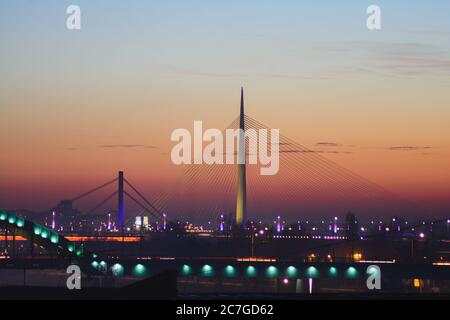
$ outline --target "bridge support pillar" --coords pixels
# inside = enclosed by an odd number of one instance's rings
[[[14,228],[13,231],[12,249],[12,257],[15,258],[16,258],[16,228]]]
[[[124,224],[123,226],[124,220],[124,175],[123,171],[119,171],[118,176],[118,220],[119,230],[123,230]]]
[[[8,230],[6,227],[4,233],[5,239],[4,237],[5,247],[5,255],[8,256]]]
[[[34,259],[34,234],[31,235],[30,244],[30,254],[32,259]]]
[[[244,95],[243,88],[241,88],[240,120],[239,144],[238,157],[238,179],[236,205],[236,215],[235,217],[237,226],[241,229],[245,227],[247,216],[247,207],[246,203],[247,199],[246,188],[246,150],[245,133],[244,135],[245,127],[244,102]]]

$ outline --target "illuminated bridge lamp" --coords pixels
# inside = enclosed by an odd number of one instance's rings
[[[76,255],[78,256],[82,256],[83,254],[83,249],[81,246],[80,248],[76,250]]]
[[[350,267],[346,270],[346,274],[347,278],[348,278],[352,279],[357,278],[358,274],[358,272],[354,267]]]
[[[75,245],[73,244],[69,244],[67,248],[69,252],[74,252],[75,250]]]
[[[298,276],[298,272],[297,268],[293,267],[294,266],[289,266],[286,270],[286,276],[289,278],[296,278]]]
[[[20,217],[18,217],[16,223],[17,226],[19,227],[23,227],[25,223],[25,222],[24,218]]]
[[[3,211],[1,212],[0,213],[0,220],[3,221],[7,219],[7,213]]]
[[[132,273],[135,276],[141,277],[146,275],[147,273],[147,269],[144,265],[140,264],[138,264],[133,268]]]
[[[209,277],[214,275],[214,269],[209,265],[204,265],[201,270],[201,275],[205,277]]]
[[[99,266],[99,263],[97,261],[93,261],[91,264],[91,265],[94,269],[98,270]]]
[[[233,266],[229,265],[225,267],[225,276],[230,277],[235,277],[236,275],[236,270]]]
[[[124,273],[124,268],[121,264],[117,263],[113,265],[111,269],[114,276],[122,276]]]
[[[248,266],[246,272],[247,277],[255,277],[257,276],[257,272],[256,268],[252,266]]]
[[[271,278],[279,276],[278,275],[278,270],[277,268],[273,266],[269,266],[266,270],[266,276]]]
[[[376,275],[378,271],[375,267],[370,267],[369,269],[368,267],[367,274],[372,275]]]
[[[10,224],[14,224],[16,221],[16,217],[12,215],[9,215],[8,220],[8,221]]]
[[[33,231],[35,235],[40,235],[42,230],[42,229],[40,225],[35,225],[34,224]]]
[[[191,274],[192,270],[190,266],[185,264],[182,266],[181,273],[183,276],[187,276]]]
[[[100,270],[102,271],[106,271],[107,269],[107,263],[105,261],[101,261],[100,264]]]
[[[48,230],[44,228],[41,228],[41,237],[45,239],[47,239],[49,236],[50,235]]]
[[[52,233],[50,237],[50,241],[55,244],[57,244],[59,241],[59,235],[55,233]]]
[[[307,269],[307,271],[306,272],[308,277],[311,278],[317,278],[319,274],[317,269],[315,267],[311,266]]]
[[[338,274],[337,269],[334,267],[330,267],[329,270],[329,275],[332,277],[336,277]]]

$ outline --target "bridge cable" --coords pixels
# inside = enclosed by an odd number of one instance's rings
[[[139,201],[130,194],[128,192],[124,191],[125,196],[126,195],[137,204],[143,208],[146,211],[154,217],[159,220],[161,220],[163,219],[154,213]]]
[[[159,216],[160,216],[159,219],[163,219],[163,215],[160,211],[159,209],[158,209],[143,196],[129,181],[124,178],[125,183],[132,188],[132,190],[136,192],[136,194],[140,196],[144,201],[147,204],[155,211],[156,211]]]
[[[103,200],[93,208],[86,213],[85,215],[88,215],[92,213],[102,206],[108,201],[112,198],[117,195],[118,191],[114,191],[113,193]]]
[[[111,184],[116,181],[117,181],[118,178],[114,178],[114,179],[103,184],[97,187],[82,194],[72,199],[71,200],[71,201],[75,201],[79,200],[79,199],[89,195],[90,194],[103,188]]]

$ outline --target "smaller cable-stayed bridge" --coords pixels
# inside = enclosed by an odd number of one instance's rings
[[[125,196],[127,197],[158,221],[164,221],[164,215],[158,205],[152,203],[132,184],[124,177],[124,171],[118,171],[118,177],[111,180],[96,187],[73,198],[69,201],[75,202],[80,200],[115,183],[117,184],[117,189],[95,205],[95,206],[86,212],[87,215],[94,212],[103,206],[109,201],[117,196],[118,228],[123,231],[124,226],[128,224],[129,221],[125,221]],[[130,192],[126,188],[126,186],[130,188]]]

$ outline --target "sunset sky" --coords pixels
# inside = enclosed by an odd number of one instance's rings
[[[120,168],[146,194],[170,188],[177,182],[177,170],[170,160],[170,133],[177,128],[192,128],[194,120],[203,120],[207,127],[224,128],[238,116],[240,86],[245,86],[247,114],[327,158],[391,191],[435,209],[436,215],[450,210],[450,26],[448,1],[376,1],[382,11],[382,31],[369,31],[366,27],[366,8],[372,1],[300,1],[296,0],[160,1],[17,1],[0,1],[0,208],[50,209],[59,199],[70,198],[114,177]],[[66,7],[71,4],[80,5],[82,13],[82,29],[74,32],[66,29]]]

